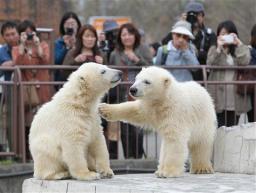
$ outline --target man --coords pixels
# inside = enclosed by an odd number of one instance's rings
[[[0,65],[3,66],[9,67],[14,66],[14,64],[12,60],[11,51],[14,46],[18,45],[19,41],[19,34],[17,29],[17,25],[15,22],[11,21],[6,21],[2,26],[1,30],[1,34],[5,42],[5,43],[0,49]],[[6,72],[4,73],[5,77],[5,80],[10,80],[11,78],[11,72]],[[0,72],[0,77],[3,73],[4,72]]]
[[[0,65],[3,66],[9,67],[14,66],[12,59],[11,51],[14,46],[18,45],[19,41],[19,34],[18,32],[16,23],[12,21],[6,21],[2,26],[1,30],[1,34],[5,42],[5,43],[0,49]],[[12,124],[11,107],[12,100],[11,93],[12,90],[10,86],[7,86],[7,88],[3,90],[2,96],[1,95],[0,100],[2,100],[1,97],[3,97],[4,105],[2,106],[3,110],[1,108],[0,110],[1,112],[5,112],[6,114],[4,115],[0,114],[0,118],[5,117],[7,118],[5,119],[1,119],[0,122],[4,122],[7,126],[6,131],[7,129],[7,136],[0,136],[1,139],[4,139],[6,137],[8,138],[8,142],[11,142],[11,135],[10,130],[9,130]],[[6,81],[10,81],[11,80],[12,72],[4,71],[6,72],[0,71],[0,77],[3,76]],[[3,144],[3,141],[0,141],[0,151],[6,151],[8,146],[8,144]],[[2,129],[1,127],[0,130]]]
[[[192,31],[195,38],[192,42],[196,47],[198,51],[198,59],[200,64],[206,64],[208,50],[212,45],[216,44],[216,36],[212,29],[205,26],[204,21],[205,12],[204,7],[201,3],[195,2],[191,2],[186,6],[185,10],[186,14],[184,19],[186,19],[192,26]],[[197,80],[201,80],[203,79],[202,75],[202,71],[198,71],[194,73],[194,79]]]
[[[183,20],[179,20],[181,21],[176,22],[171,31],[172,35],[172,40],[169,41],[166,45],[159,48],[157,53],[156,60],[156,65],[174,66],[195,65],[195,66],[200,64],[196,56],[196,50],[194,46],[193,46],[191,42],[194,38],[193,33],[192,35],[191,24],[188,22]],[[193,80],[192,73],[191,75],[191,70],[187,69],[174,69],[170,70],[173,75],[177,80],[182,82],[185,81],[189,81]]]

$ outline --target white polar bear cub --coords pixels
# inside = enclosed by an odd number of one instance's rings
[[[34,177],[41,179],[53,180],[71,177],[80,180],[92,180],[100,177],[112,177],[114,172],[110,169],[109,156],[101,125],[101,120],[98,111],[98,106],[102,97],[109,89],[117,85],[121,79],[122,71],[111,69],[103,65],[95,63],[85,63],[77,70],[71,74],[68,80],[51,101],[42,106],[35,116],[31,126],[29,137],[30,150],[34,161]]]
[[[197,83],[192,81],[188,82],[177,82],[169,72],[159,67],[149,67],[141,71],[136,77],[135,83],[130,87],[130,93],[136,100],[134,101],[111,105],[107,104],[101,104],[99,110],[102,116],[108,120],[113,121],[121,120],[146,128],[151,128],[156,130],[163,138],[161,149],[158,169],[156,172],[157,177],[176,177],[182,175],[184,168],[184,163],[187,157],[189,148],[191,156],[191,173],[213,173],[211,158],[215,133],[217,125],[216,116],[212,99],[206,90],[202,86]]]

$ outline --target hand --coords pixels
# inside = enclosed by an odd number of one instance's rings
[[[127,52],[125,53],[129,59],[130,60],[136,62],[136,63],[139,62],[140,59],[138,58],[134,52]]]
[[[65,44],[68,49],[74,48],[73,47],[75,43],[75,37],[68,35],[64,35],[63,38]]]
[[[103,58],[100,56],[96,55],[95,58],[96,63],[103,64]]]
[[[187,19],[187,13],[182,13],[180,17],[180,20],[186,21]]]
[[[186,42],[180,45],[180,49],[183,50],[183,51],[188,49],[189,48],[189,44],[190,43]]]
[[[25,45],[26,39],[27,41],[27,36],[26,32],[22,32],[20,36],[20,40],[21,44]]]
[[[3,62],[2,65],[2,66],[9,67],[15,66],[13,62],[13,61],[10,60],[10,61]]]
[[[217,45],[218,49],[221,49],[225,43],[225,41],[224,41],[222,36],[221,35],[217,37]]]
[[[80,62],[78,63],[86,61],[87,57],[85,54],[80,54],[74,59],[76,62]]]
[[[40,45],[40,40],[38,36],[37,36],[35,32],[31,33],[33,34],[33,40],[35,45],[38,46]]]
[[[229,34],[232,35],[234,38],[234,40],[233,44],[237,46],[242,44],[241,40],[237,37],[237,34],[233,33]]]

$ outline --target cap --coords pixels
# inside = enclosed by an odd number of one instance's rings
[[[187,4],[185,10],[186,13],[191,12],[204,12],[204,8],[203,4],[202,4],[198,2],[191,2]]]

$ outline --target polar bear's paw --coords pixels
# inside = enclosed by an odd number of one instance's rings
[[[102,178],[112,178],[114,175],[113,171],[111,170],[113,169],[107,168],[109,169],[104,169],[106,170],[99,171],[101,179]]]
[[[114,120],[114,116],[115,117],[113,113],[113,109],[112,105],[107,104],[105,103],[101,103],[99,106],[99,112],[101,116],[102,117],[107,120],[110,120],[108,121]]]
[[[168,178],[179,177],[181,176],[183,172],[180,170],[174,168],[170,168],[168,169],[162,169],[164,170],[158,169],[155,173],[155,175],[160,178]]]
[[[190,170],[191,173],[194,174],[210,174],[214,173],[214,171],[211,165],[200,165],[196,166],[192,166],[192,168]]]
[[[89,181],[92,180],[96,180],[100,179],[100,174],[96,173],[97,172],[93,172],[89,171],[91,172],[81,172],[77,174],[74,176],[73,177],[79,180]]]

